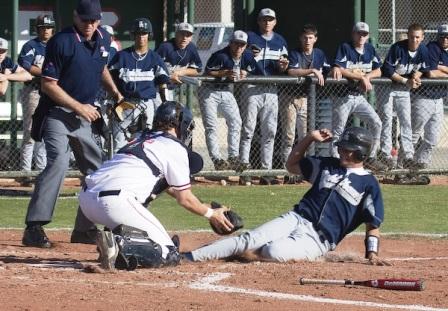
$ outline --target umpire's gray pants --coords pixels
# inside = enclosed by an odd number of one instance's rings
[[[241,255],[247,251],[259,251],[259,255],[265,259],[274,261],[283,262],[291,260],[302,260],[300,259],[314,260],[330,251],[331,247],[329,242],[321,239],[311,223],[292,210],[252,230],[246,232],[236,237],[232,237],[221,240],[192,251],[192,256],[195,261],[201,261],[225,258],[237,255]]]
[[[240,105],[241,109],[243,122],[240,149],[240,159],[242,163],[249,163],[251,145],[257,121],[257,116],[259,115],[261,138],[260,144],[261,154],[261,165],[263,169],[271,169],[273,156],[274,141],[277,129],[278,109],[278,100],[277,89],[275,86],[255,85],[257,86],[249,85],[246,90],[247,100]]]
[[[400,125],[400,138],[401,148],[404,153],[405,159],[412,159],[414,154],[414,150],[412,142],[411,111],[410,91],[404,86],[394,85],[391,91],[381,95],[379,95],[379,108],[382,120],[381,145],[381,152],[389,157],[391,156],[392,146],[392,126],[393,112],[395,109]]]
[[[222,159],[219,146],[218,131],[218,111],[223,115],[226,121],[227,129],[227,135],[228,157],[239,158],[239,152],[241,129],[242,123],[238,106],[234,96],[230,90],[215,90],[205,86],[200,91],[200,108],[205,131],[206,142],[210,158],[213,160]]]
[[[47,165],[43,171],[37,178],[35,188],[28,209],[26,217],[26,223],[33,222],[40,222],[44,224],[51,222],[58,195],[68,168],[71,151],[73,150],[79,169],[85,175],[89,174],[96,170],[101,164],[102,156],[100,150],[92,136],[91,124],[87,121],[59,108],[56,107],[51,109],[44,125],[43,139],[45,143],[47,155]],[[75,229],[81,231],[86,231],[95,225],[83,215],[79,208],[75,223]]]
[[[422,141],[415,152],[415,157],[416,162],[429,165],[431,163],[432,151],[439,141],[440,131],[441,130],[444,116],[443,100],[442,98],[436,99],[417,97],[412,103],[412,140],[415,147],[420,137],[422,137]]]
[[[350,115],[356,116],[363,121],[368,123],[369,128],[372,134],[374,141],[369,157],[375,158],[379,147],[382,124],[379,117],[373,108],[368,102],[363,95],[349,95],[342,98],[337,98],[334,102],[332,113],[332,121],[333,139],[331,145],[331,150],[332,156],[339,157],[335,143],[338,141],[344,130],[347,122]]]

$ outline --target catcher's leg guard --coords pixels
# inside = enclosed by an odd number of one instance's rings
[[[181,259],[181,256],[176,246],[167,246],[169,250],[169,252],[164,260],[164,266],[177,266],[179,263]]]
[[[162,266],[165,261],[162,257],[162,251],[161,246],[153,241],[148,237],[147,232],[130,226],[121,225],[112,230],[115,235],[120,249],[119,255],[116,261],[116,269],[122,269],[133,270],[138,266],[154,268]]]

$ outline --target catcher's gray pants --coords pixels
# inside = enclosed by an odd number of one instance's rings
[[[414,150],[412,142],[411,111],[410,91],[405,86],[393,85],[391,91],[380,95],[379,106],[381,117],[383,122],[381,136],[381,152],[391,158],[392,144],[392,126],[393,110],[395,110],[400,124],[400,138],[401,148],[404,154],[404,159],[412,159],[414,154]]]
[[[369,157],[375,158],[379,147],[382,124],[380,118],[372,107],[367,101],[363,95],[349,95],[342,98],[337,98],[335,99],[332,111],[332,121],[333,139],[331,145],[331,152],[333,157],[339,157],[335,143],[338,141],[344,130],[347,122],[350,115],[354,115],[363,121],[368,123],[370,131],[371,131],[374,141]]]
[[[225,258],[236,255],[241,255],[247,251],[259,251],[259,255],[268,260],[283,262],[290,260],[299,260],[301,259],[314,260],[331,250],[329,242],[320,238],[319,235],[313,227],[312,223],[303,218],[294,211],[290,211],[252,230],[246,232],[236,237],[232,237],[221,240],[192,251],[192,256],[194,261],[201,261]]]
[[[239,152],[241,129],[242,123],[238,106],[234,96],[230,90],[216,90],[206,86],[200,90],[200,106],[202,118],[205,130],[206,142],[210,158],[213,160],[222,159],[219,147],[218,132],[218,111],[222,114],[226,121],[228,130],[227,133],[228,157],[239,157]]]
[[[71,151],[73,150],[79,169],[85,175],[89,174],[96,170],[101,164],[102,157],[101,152],[92,135],[91,124],[84,119],[79,117],[74,113],[70,113],[54,106],[50,111],[44,123],[43,139],[45,144],[47,155],[47,165],[43,171],[37,178],[35,188],[29,204],[26,219],[26,223],[33,222],[40,222],[44,224],[51,222],[52,217],[59,192],[64,180],[65,174],[69,166],[69,162]],[[75,229],[81,231],[86,231],[94,227],[93,223],[86,218],[82,213],[79,208],[75,223]]]
[[[274,141],[277,128],[278,108],[278,100],[277,89],[275,86],[257,85],[249,85],[246,90],[247,100],[240,105],[242,114],[243,123],[240,150],[240,161],[243,163],[249,163],[250,149],[257,121],[257,116],[259,115],[260,128],[261,132],[261,139],[260,144],[261,148],[261,165],[263,169],[271,169],[273,155]]]
[[[297,139],[298,141],[302,140],[305,136],[307,132],[307,96],[295,97],[290,95],[286,95],[286,103],[280,102],[279,106],[283,137],[282,140],[283,160],[285,164],[294,144],[296,131],[297,131]]]
[[[158,106],[158,102],[156,98],[152,99],[145,100],[131,99],[124,99],[127,101],[135,104],[138,106],[134,109],[128,109],[123,112],[124,116],[124,121],[118,122],[115,118],[112,123],[112,131],[114,139],[114,153],[127,144],[129,138],[133,135],[127,130],[129,126],[137,125],[139,115],[143,112],[145,113],[147,119],[146,124],[146,128],[152,128],[154,113]]]
[[[417,97],[412,103],[412,140],[415,147],[420,137],[422,137],[422,141],[415,153],[415,158],[416,162],[429,165],[431,163],[431,159],[433,148],[437,145],[444,117],[443,98],[435,99]]]
[[[23,171],[31,171],[32,167],[32,160],[34,154],[36,169],[42,171],[46,165],[46,157],[45,146],[43,142],[36,142],[31,138],[32,116],[38,104],[40,97],[38,89],[31,85],[27,85],[22,88],[21,95],[22,112],[23,116],[23,136],[20,154],[20,166]]]

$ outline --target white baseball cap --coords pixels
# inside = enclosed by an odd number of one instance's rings
[[[353,30],[353,32],[365,32],[369,33],[369,25],[367,23],[363,22],[358,22],[354,25]]]
[[[240,30],[236,30],[233,34],[231,38],[230,37],[230,41],[234,42],[238,42],[242,43],[247,44],[248,34],[247,36],[246,32]]]
[[[111,35],[114,36],[114,30],[112,26],[108,25],[102,25],[101,27],[105,30]]]
[[[4,50],[8,50],[8,41],[2,38],[0,38],[0,49]]]
[[[178,25],[176,29],[176,32],[180,31],[184,31],[189,32],[193,34],[194,32],[194,28],[191,24],[184,22],[179,24]]]
[[[269,8],[265,8],[261,10],[260,11],[258,15],[259,18],[264,17],[269,17],[276,18],[276,14],[275,11]]]
[[[440,35],[448,35],[448,24],[443,24],[439,26],[437,30],[437,34]]]

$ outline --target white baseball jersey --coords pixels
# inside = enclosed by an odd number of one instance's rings
[[[88,189],[93,191],[124,190],[133,193],[139,202],[143,203],[151,193],[156,182],[163,177],[166,179],[168,184],[176,190],[182,190],[190,188],[190,171],[187,150],[177,139],[170,135],[160,132],[146,132],[134,140],[122,149],[111,160],[107,161],[96,171],[92,174],[86,177],[86,184]],[[148,160],[159,170],[159,174],[156,175],[146,162]],[[138,154],[135,150],[143,150],[143,153]]]

